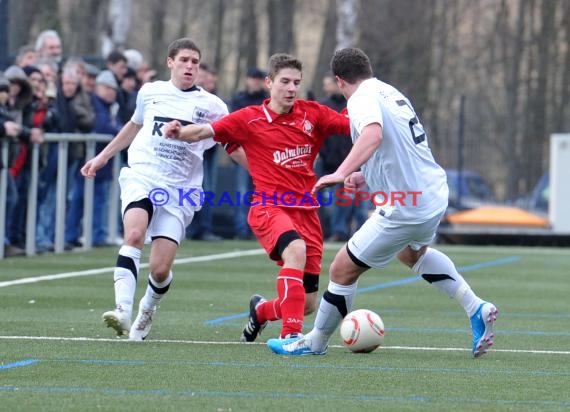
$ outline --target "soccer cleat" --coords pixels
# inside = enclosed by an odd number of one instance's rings
[[[149,333],[152,325],[152,318],[156,311],[157,310],[139,308],[139,311],[131,328],[129,334],[129,339],[133,341],[141,341],[145,340]]]
[[[250,299],[250,309],[248,322],[245,326],[242,333],[241,342],[253,342],[261,332],[266,326],[268,322],[262,324],[258,322],[257,318],[256,309],[258,305],[266,301],[266,300],[262,295],[254,294]]]
[[[470,319],[473,337],[473,356],[476,358],[483,355],[490,349],[494,342],[493,341],[494,336],[493,327],[498,315],[498,309],[491,303],[487,302],[483,302],[479,307],[477,311]]]
[[[115,310],[103,313],[102,318],[103,321],[106,326],[114,329],[118,336],[128,335],[131,327],[131,314],[120,307],[122,306],[117,306]]]
[[[321,351],[316,351],[311,348],[311,340],[301,334],[291,334],[290,337],[275,339],[269,339],[267,342],[267,347],[275,353],[281,355],[324,355],[327,351],[326,347]]]

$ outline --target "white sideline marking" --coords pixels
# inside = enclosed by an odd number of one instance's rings
[[[64,337],[42,336],[4,336],[0,335],[0,340],[21,340],[44,341],[61,341],[84,342],[104,342],[135,343],[123,338],[101,338],[79,337]],[[154,339],[146,341],[152,343],[207,345],[265,345],[265,342],[252,342],[246,343],[234,341],[208,341],[186,340]],[[397,346],[383,346],[378,350],[397,350],[420,351],[439,351],[443,352],[458,351],[471,351],[471,349],[463,348],[449,348],[427,347]],[[570,351],[544,350],[508,349],[493,349],[488,352],[513,353],[535,354],[552,355],[570,355]],[[330,345],[331,348],[343,348],[343,345]],[[146,344],[141,342],[135,342],[138,344]]]
[[[0,288],[31,283],[36,283],[44,281],[86,276],[96,275],[108,272],[113,272],[115,267],[108,267],[71,272],[66,272],[57,274],[32,277],[8,281],[0,282]],[[180,264],[210,261],[218,259],[229,259],[237,257],[261,255],[266,253],[264,249],[250,249],[252,250],[239,251],[208,255],[186,258],[176,259],[173,264]],[[325,244],[325,250],[337,249],[336,245]],[[141,269],[149,267],[148,262],[140,265]]]
[[[112,267],[108,267],[71,272],[67,272],[56,274],[31,277],[8,281],[0,282],[0,288],[17,285],[42,282],[43,281],[63,279],[77,277],[96,275],[115,271],[114,270],[114,266]],[[251,250],[239,251],[216,254],[177,259],[174,261],[174,265],[179,264],[200,262],[225,259],[229,259],[237,257],[249,256],[265,254],[265,250],[261,249],[253,249]],[[141,269],[148,267],[148,263],[139,265]]]

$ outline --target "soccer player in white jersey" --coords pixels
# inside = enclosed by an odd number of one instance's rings
[[[200,206],[199,195],[203,177],[203,152],[215,144],[212,138],[192,144],[165,139],[164,126],[173,119],[185,124],[210,122],[222,117],[228,113],[227,107],[221,99],[194,85],[198,74],[201,52],[192,40],[183,37],[170,44],[166,63],[170,71],[170,80],[147,83],[138,92],[136,109],[131,119],[101,153],[86,163],[80,171],[86,177],[91,178],[116,154],[128,147],[128,166],[122,169],[119,178],[124,228],[124,242],[120,249],[114,273],[115,309],[102,314],[104,323],[115,330],[119,336],[128,335],[131,340],[140,341],[146,338],[150,330],[153,316],[159,303],[168,290],[172,280],[172,266],[179,244],[185,235],[185,229]],[[139,304],[138,314],[131,327],[133,304],[142,250],[147,236],[152,240],[150,249],[148,287]],[[244,164],[243,151],[239,150],[232,155],[239,163]],[[188,197],[181,197],[180,188]]]
[[[330,64],[340,89],[347,98],[353,148],[335,172],[318,179],[314,191],[342,182],[348,188],[357,190],[367,183],[371,192],[388,193],[388,201],[378,198],[376,211],[350,239],[338,253],[331,264],[329,285],[321,300],[313,330],[303,337],[286,340],[270,339],[267,344],[275,353],[289,355],[324,354],[333,333],[345,315],[350,312],[356,294],[358,277],[370,268],[383,268],[396,257],[429,283],[460,303],[470,319],[472,329],[473,357],[480,357],[493,345],[493,325],[499,313],[495,305],[478,297],[458,272],[450,258],[441,252],[428,246],[434,239],[438,225],[447,208],[448,192],[445,172],[435,161],[429,148],[425,132],[409,100],[395,88],[373,77],[369,59],[363,51],[355,48],[347,48],[336,51]]]

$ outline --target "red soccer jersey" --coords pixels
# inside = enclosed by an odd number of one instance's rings
[[[317,199],[309,194],[317,179],[313,168],[316,156],[326,137],[332,134],[350,134],[348,117],[314,101],[296,100],[291,111],[280,115],[268,108],[269,98],[262,105],[250,106],[229,114],[211,124],[215,134],[213,139],[224,144],[233,143],[242,146],[246,154],[256,194],[251,204],[275,204],[280,206],[310,208],[318,207]]]

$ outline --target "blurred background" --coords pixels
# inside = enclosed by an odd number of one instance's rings
[[[428,130],[434,152],[445,167],[457,167],[461,97],[465,98],[464,167],[480,172],[490,184],[498,200],[512,200],[529,193],[547,169],[548,137],[551,133],[570,130],[570,2],[565,0],[211,0],[206,2],[194,0],[2,0],[2,62],[5,66],[21,46],[32,43],[43,29],[57,29],[62,39],[64,54],[101,58],[112,48],[139,49],[159,73],[159,77],[164,75],[165,48],[174,38],[190,36],[202,47],[204,61],[219,71],[218,93],[228,98],[237,90],[248,66],[265,66],[268,56],[274,52],[291,52],[305,62],[305,91],[321,97],[321,78],[327,70],[332,52],[339,46],[353,45],[364,49],[372,59],[376,76],[396,86],[409,96]]]
[[[136,49],[142,54],[149,68],[156,71],[154,78],[165,78],[165,49],[173,39],[184,36],[192,37],[202,49],[204,63],[216,71],[216,93],[227,101],[243,87],[248,67],[265,68],[269,56],[276,51],[296,54],[305,63],[303,98],[319,99],[323,97],[322,81],[334,49],[347,46],[360,47],[370,56],[376,76],[398,88],[411,99],[427,131],[435,157],[451,175],[456,170],[466,171],[465,182],[454,185],[464,198],[472,197],[528,207],[538,183],[548,172],[550,134],[570,131],[570,0],[209,0],[0,0],[0,62],[4,68],[12,64],[17,53],[24,45],[33,45],[39,33],[51,28],[60,34],[64,56],[80,56],[90,63],[102,63],[111,50]]]

